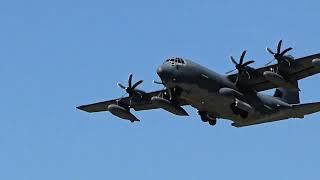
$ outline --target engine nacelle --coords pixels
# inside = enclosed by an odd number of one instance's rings
[[[241,98],[243,97],[243,94],[238,91],[235,90],[230,88],[222,88],[219,90],[219,94],[220,94],[224,96],[230,97]]]
[[[184,116],[188,116],[188,114],[182,107],[178,106],[177,106],[173,104],[168,100],[161,97],[156,96],[151,98],[151,103],[154,104],[159,107],[167,111],[176,115]]]
[[[318,67],[320,68],[320,59],[318,58],[314,59],[312,61],[313,66]]]
[[[249,115],[254,113],[254,110],[251,105],[240,100],[236,99],[234,103],[231,104],[231,108],[236,115],[240,115],[244,119],[248,117]]]
[[[253,108],[252,107],[252,106],[247,103],[237,99],[235,102],[235,107],[239,108],[240,109],[249,113],[250,114],[254,112]]]
[[[273,84],[277,86],[278,87],[280,87],[292,89],[296,89],[297,87],[283,78],[282,76],[274,72],[269,71],[265,71],[263,74],[264,77]]]
[[[129,120],[132,122],[136,121],[140,121],[139,119],[135,117],[132,113],[129,112],[129,110],[121,106],[114,104],[112,104],[108,106],[108,111],[114,115],[122,119]]]

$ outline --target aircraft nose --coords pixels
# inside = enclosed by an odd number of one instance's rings
[[[163,70],[162,66],[159,66],[157,70],[157,74],[161,77],[163,73]]]
[[[168,81],[170,79],[171,73],[168,66],[166,65],[162,65],[158,67],[157,72],[158,76],[164,81]]]

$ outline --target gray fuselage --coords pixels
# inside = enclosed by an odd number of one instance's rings
[[[262,121],[289,118],[287,114],[283,114],[279,109],[281,107],[290,107],[290,105],[275,97],[254,92],[244,93],[242,97],[238,97],[226,96],[220,93],[221,88],[226,88],[241,92],[227,76],[221,75],[209,69],[189,60],[179,58],[179,61],[172,59],[165,62],[158,68],[157,72],[167,88],[180,88],[182,92],[179,98],[183,99],[199,111],[206,112],[211,116],[217,118],[229,119],[239,124],[244,124]],[[244,118],[235,113],[231,106],[237,101],[244,105],[244,110],[248,109],[248,116]]]

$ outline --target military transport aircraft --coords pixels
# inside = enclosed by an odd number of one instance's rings
[[[267,63],[265,67],[255,69],[249,66],[255,61],[244,62],[246,51],[243,51],[238,63],[231,55],[231,61],[235,66],[235,70],[227,72],[227,75],[221,75],[189,60],[181,58],[169,58],[157,69],[157,73],[161,80],[160,82],[155,81],[153,82],[164,86],[163,90],[151,92],[145,92],[136,88],[144,81],[141,80],[133,84],[132,79],[132,74],[129,75],[128,86],[118,83],[119,87],[125,90],[128,96],[112,100],[76,107],[79,109],[88,112],[95,112],[108,111],[117,117],[134,122],[140,120],[130,112],[130,108],[136,111],[148,110],[160,108],[176,115],[185,116],[189,114],[184,110],[182,106],[190,105],[198,110],[198,114],[203,122],[207,122],[211,125],[215,125],[218,118],[231,120],[234,127],[241,127],[293,118],[302,118],[306,115],[320,111],[320,102],[304,104],[300,104],[298,81],[305,78],[316,74],[320,72],[320,53],[309,56],[296,59],[290,55],[286,55],[292,48],[281,50],[282,40],[280,40],[275,52],[268,48],[266,49],[278,63],[271,65],[272,61]],[[275,88],[275,92],[273,96],[260,93],[259,92]],[[229,74],[235,71],[238,73]]]

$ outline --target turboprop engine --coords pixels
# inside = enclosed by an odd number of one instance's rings
[[[229,88],[222,88],[219,90],[219,94],[224,95],[222,96],[232,97],[239,98],[243,98],[244,95],[240,92],[236,90]]]
[[[247,103],[240,100],[236,99],[234,103],[231,104],[231,108],[236,115],[240,115],[243,118],[247,118],[249,115],[254,113],[254,110],[251,105]]]
[[[128,86],[126,86],[120,83],[116,84],[122,89],[124,89],[129,96],[129,102],[127,103],[123,102],[121,97],[121,99],[119,100],[117,100],[117,104],[112,104],[108,106],[108,111],[114,115],[122,119],[128,120],[132,122],[139,121],[141,121],[131,113],[130,110],[132,103],[132,101],[139,100],[141,100],[143,97],[145,93],[144,91],[136,89],[143,81],[144,80],[137,81],[137,82],[133,84],[132,80],[133,76],[132,74],[129,74],[128,81]]]
[[[175,105],[170,101],[166,99],[161,97],[156,96],[151,98],[151,103],[157,105],[159,107],[160,107],[165,110],[176,115],[183,116],[188,116],[188,114],[181,106]]]
[[[296,89],[297,87],[293,84],[286,80],[280,75],[277,73],[269,71],[265,71],[263,74],[264,77],[273,84],[277,86],[278,87],[280,87],[292,89]]]

